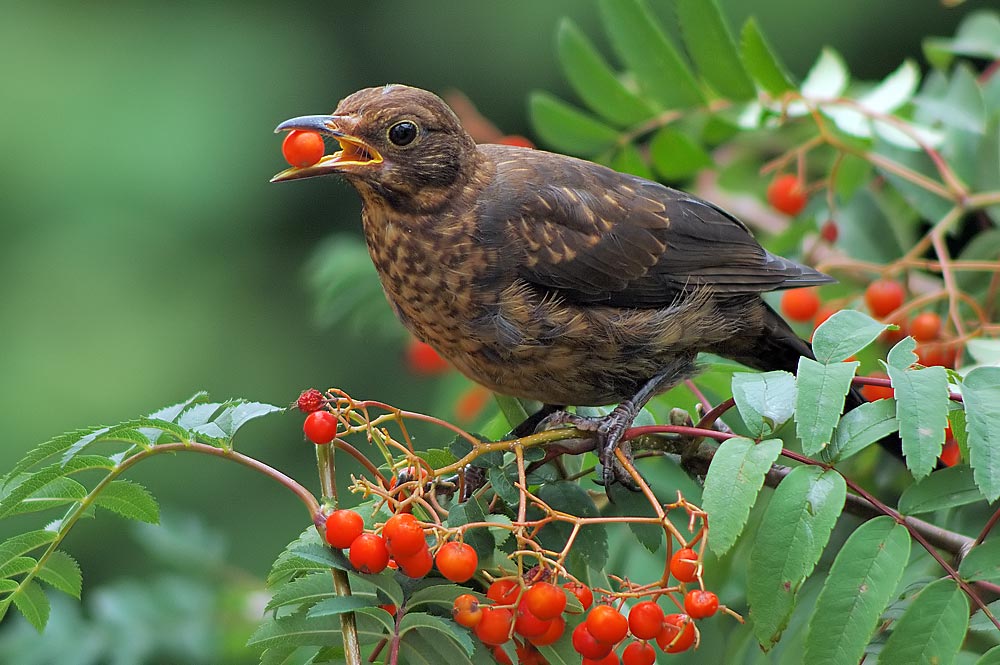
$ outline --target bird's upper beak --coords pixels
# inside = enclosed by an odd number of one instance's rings
[[[381,163],[383,158],[375,149],[356,136],[358,120],[354,115],[311,115],[292,118],[281,123],[275,128],[275,133],[294,130],[314,131],[326,136],[334,137],[342,149],[330,155],[325,155],[316,164],[306,167],[293,167],[280,172],[272,178],[271,183],[318,176],[348,170],[352,167],[364,166]]]

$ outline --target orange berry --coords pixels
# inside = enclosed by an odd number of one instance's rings
[[[918,342],[929,342],[938,339],[941,331],[941,319],[935,312],[922,312],[913,318],[910,324],[910,335]]]
[[[550,620],[560,615],[565,608],[567,600],[563,590],[548,582],[539,582],[530,587],[524,594],[524,601],[527,607],[534,615],[543,620]]]
[[[474,549],[469,544],[451,541],[444,544],[439,550],[435,558],[435,562],[438,569],[445,578],[451,581],[460,583],[471,579],[478,567],[478,557]]]
[[[434,348],[423,342],[413,339],[408,345],[406,351],[406,359],[409,369],[415,374],[427,376],[438,375],[447,372],[450,368],[448,362],[441,357]]]
[[[585,622],[588,630],[598,641],[613,645],[624,639],[629,629],[629,621],[617,610],[609,605],[598,605],[590,611]]]
[[[788,318],[794,321],[805,322],[812,320],[821,306],[820,298],[814,289],[808,288],[789,289],[783,293],[781,301],[781,310]]]
[[[808,200],[802,183],[797,176],[790,174],[783,174],[776,177],[767,188],[767,200],[776,210],[792,216],[799,214],[805,207]]]
[[[291,166],[301,168],[314,165],[323,157],[325,150],[324,140],[319,133],[310,131],[294,130],[285,135],[282,145],[282,152],[285,159]]]
[[[692,646],[696,637],[694,622],[687,614],[670,614],[665,617],[662,632],[657,636],[656,640],[661,649],[668,653],[677,653],[685,651]]]
[[[870,283],[865,292],[865,300],[868,307],[873,316],[880,319],[902,306],[905,298],[905,291],[902,285],[898,282],[886,279],[880,279]]]
[[[671,558],[669,566],[671,574],[680,582],[693,582],[697,577],[697,571],[698,563],[697,554],[690,548],[684,548],[675,552]]]

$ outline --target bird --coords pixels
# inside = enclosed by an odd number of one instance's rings
[[[716,205],[688,193],[582,159],[523,147],[476,143],[447,104],[432,92],[398,83],[359,90],[341,100],[332,114],[299,116],[280,123],[274,131],[313,131],[335,140],[341,148],[311,166],[288,168],[271,179],[278,182],[336,174],[355,188],[362,201],[362,225],[367,247],[390,305],[401,322],[418,339],[429,344],[467,377],[495,392],[540,402],[545,406],[524,424],[537,425],[541,417],[565,412],[566,407],[617,405],[598,421],[565,415],[569,423],[594,430],[606,490],[615,482],[634,485],[614,456],[619,447],[630,454],[621,437],[649,399],[696,374],[698,353],[711,352],[755,369],[795,371],[801,357],[814,358],[812,349],[761,296],[774,290],[818,286],[835,280],[817,270],[766,251],[743,222]],[[855,390],[848,398],[848,409],[865,401]]]

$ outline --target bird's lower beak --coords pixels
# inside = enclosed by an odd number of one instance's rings
[[[276,127],[275,132],[298,130],[317,132],[324,136],[332,137],[339,143],[341,150],[329,155],[325,155],[316,164],[306,167],[293,167],[280,172],[272,178],[270,182],[278,182],[324,175],[349,170],[353,167],[361,167],[381,163],[383,158],[376,150],[352,133],[357,121],[353,116],[324,115],[299,116],[285,121]]]

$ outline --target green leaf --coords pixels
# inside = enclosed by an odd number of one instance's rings
[[[917,663],[944,665],[952,663],[962,645],[969,621],[969,607],[964,593],[953,580],[946,578],[931,583],[920,592],[895,624],[893,631],[880,654],[878,661],[880,665],[910,665]]]
[[[327,571],[307,574],[297,579],[291,581],[277,588],[265,609],[270,610],[288,605],[299,604],[311,605],[321,600],[336,596],[333,585],[331,573]]]
[[[377,575],[363,575],[365,582],[370,583],[384,594],[390,602],[398,606],[402,606],[404,599],[404,594],[402,589],[391,570],[388,569]],[[352,575],[360,576],[354,573]]]
[[[797,426],[797,433],[802,442],[803,452],[807,455],[815,455],[824,449],[831,440],[831,436],[843,410],[846,396],[859,363],[855,361],[825,365],[802,356],[798,362],[797,381],[798,391],[796,399],[795,421]]]
[[[213,420],[214,424],[222,431],[225,437],[231,440],[239,429],[249,421],[284,410],[280,407],[264,403],[235,400],[224,404],[223,410]]]
[[[146,488],[139,484],[126,480],[115,480],[106,486],[97,496],[94,503],[99,506],[117,513],[126,518],[154,524],[159,523],[159,508],[156,501]]]
[[[996,646],[985,653],[980,659],[976,661],[975,665],[1000,665],[1000,646]]]
[[[399,662],[408,665],[440,665],[446,663],[450,665],[468,665],[489,662],[491,658],[483,645],[477,643],[480,648],[477,653],[474,645],[473,650],[475,657],[470,660],[470,656],[460,644],[453,640],[441,639],[433,632],[419,630],[407,632],[401,639],[399,643]]]
[[[115,464],[106,457],[93,455],[82,455],[73,458],[62,464],[53,464],[28,475],[12,479],[16,484],[0,501],[0,518],[16,513],[19,505],[24,500],[53,481],[54,479],[93,469],[111,470]]]
[[[363,614],[377,621],[386,632],[391,635],[395,632],[395,618],[385,610],[379,607],[364,607],[356,609],[356,614]]]
[[[545,92],[533,92],[529,98],[529,109],[535,131],[544,143],[559,151],[578,156],[590,157],[609,149],[615,144],[620,136],[616,130]]]
[[[813,352],[819,362],[826,364],[843,361],[862,350],[874,341],[888,326],[877,321],[865,314],[852,310],[842,310],[837,312],[818,327],[813,336]]]
[[[997,628],[993,623],[986,615],[982,609],[978,609],[972,616],[969,625],[969,630],[973,632],[984,633],[996,639]],[[1000,600],[996,600],[986,605],[994,617],[1000,614]]]
[[[713,552],[720,556],[726,553],[736,541],[745,526],[750,511],[763,484],[765,476],[781,452],[782,441],[774,439],[756,444],[747,438],[735,437],[724,441],[715,452],[705,480],[702,498],[702,508],[708,513],[711,529],[708,545]]]
[[[942,367],[930,367],[918,370],[900,369],[891,365],[887,367],[894,391],[903,450],[907,465],[914,477],[919,480],[930,473],[935,467],[944,443],[948,409],[948,380],[946,370]]]
[[[610,488],[609,495],[612,502],[605,510],[610,514],[620,516],[649,517],[655,517],[656,513],[643,493],[631,491],[617,483]],[[658,524],[631,522],[627,525],[642,546],[652,553],[657,553],[662,550],[664,541],[664,529]]]
[[[12,508],[10,515],[21,514],[40,511],[77,502],[84,498],[88,492],[86,488],[78,482],[70,478],[64,477],[56,477]]]
[[[887,516],[880,516],[862,525],[848,538],[835,560],[818,598],[811,618],[805,643],[805,655],[803,660],[811,665],[830,665],[859,662],[882,614],[903,575],[910,552],[910,539],[907,530]]]
[[[903,140],[902,145],[916,145],[894,125],[878,119],[873,119],[873,115],[889,115],[911,100],[919,82],[919,70],[914,62],[907,60],[894,72],[869,91],[855,100],[855,104],[851,106],[832,104],[822,107],[824,114],[833,119],[840,130],[853,136],[870,138],[875,130],[894,141]],[[897,118],[896,123],[905,122]]]
[[[557,28],[557,51],[562,68],[575,91],[589,108],[607,121],[620,126],[629,126],[643,122],[655,114],[655,109],[623,85],[616,74],[588,39],[571,20],[564,18]]]
[[[472,593],[482,601],[486,598],[480,594],[472,592],[469,588],[453,584],[436,584],[416,591],[407,599],[406,606],[408,611],[424,605],[436,605],[450,609],[458,596],[463,594]]]
[[[756,82],[765,90],[773,96],[778,96],[794,88],[791,78],[786,69],[777,57],[761,31],[754,17],[750,17],[744,24],[741,34],[741,54],[745,67]]]
[[[986,500],[974,482],[972,469],[964,464],[935,471],[925,478],[905,489],[899,499],[899,511],[906,515],[915,515],[973,503]]]
[[[587,567],[600,571],[606,563],[608,550],[607,531],[604,525],[589,525],[580,529],[569,555],[568,560],[578,577],[585,572]],[[545,483],[538,489],[538,497],[552,508],[580,517],[597,517],[598,511],[593,500],[578,483],[565,481]],[[548,524],[540,533],[539,538],[544,547],[560,552],[569,538],[572,530],[569,524],[562,522]],[[532,507],[530,511],[537,516],[539,512],[537,508]]]
[[[849,80],[849,73],[842,57],[833,49],[825,47],[811,69],[800,87],[801,95],[807,99],[824,101],[839,98],[846,90]]]
[[[856,454],[871,444],[898,430],[899,426],[896,417],[896,408],[895,401],[891,399],[882,399],[874,402],[862,404],[844,415],[839,421],[827,452],[829,461],[838,462]]]
[[[320,617],[308,617],[303,613],[279,618],[262,623],[248,640],[247,645],[261,649],[293,645],[302,646],[312,645],[333,646],[342,644],[341,624],[339,615],[331,615]]]
[[[758,438],[766,436],[775,431],[793,415],[797,389],[794,375],[784,371],[772,371],[763,373],[735,372],[732,377],[732,393],[741,417],[751,434]]]
[[[727,98],[738,101],[755,98],[756,92],[739,56],[732,36],[716,0],[678,0],[676,4],[680,26],[687,51],[703,78],[717,91]]]
[[[959,571],[963,578],[969,581],[1000,581],[1000,537],[994,537],[973,548],[960,563]]]
[[[14,557],[5,562],[0,568],[0,578],[7,578],[26,573],[34,569],[37,564],[37,560],[31,557],[22,557]]]
[[[429,614],[417,612],[409,612],[400,620],[398,630],[400,635],[404,635],[413,629],[420,629],[421,632],[430,631],[443,634],[461,646],[470,657],[474,651],[474,647],[468,632],[462,630],[457,624]]]
[[[1000,58],[1000,22],[1000,16],[986,9],[970,13],[962,22],[954,38],[927,38],[923,44],[925,56],[935,67],[946,68],[951,64],[953,55],[962,55],[992,60]]]
[[[35,581],[29,581],[9,597],[21,613],[38,632],[42,632],[48,620],[50,611],[49,601],[41,587]]]
[[[654,179],[654,174],[639,151],[633,143],[629,142],[621,146],[614,154],[611,159],[610,166],[617,171],[634,175],[650,180]]]
[[[693,74],[672,43],[666,36],[645,4],[639,0],[601,0],[599,4],[602,20],[613,47],[629,69],[633,72],[639,87],[644,95],[665,109],[682,109],[701,105],[705,100]]]
[[[936,220],[945,216],[952,207],[952,203],[935,193],[883,166],[876,166],[876,171],[889,182],[894,189],[898,191],[912,208],[919,212],[923,218]],[[934,180],[938,179],[936,168],[931,160],[923,152],[905,148],[891,143],[880,133],[875,136],[874,147],[874,154]]]
[[[986,498],[991,502],[1000,497],[1000,415],[1000,367],[980,367],[969,372],[963,384],[963,396],[966,409],[970,465],[974,469],[975,479]]]
[[[747,594],[754,634],[764,649],[769,649],[780,637],[793,611],[799,588],[812,572],[824,549],[846,499],[846,483],[838,473],[811,466],[802,466],[792,470],[774,492],[763,517],[750,556],[747,578]]]
[[[324,599],[309,608],[307,615],[309,618],[313,618],[344,614],[365,607],[369,607],[373,605],[374,598],[370,596],[363,596],[354,595],[350,596],[336,596]]]
[[[668,180],[680,180],[688,178],[696,174],[701,169],[712,166],[713,161],[706,151],[688,135],[670,126],[663,126],[655,133],[649,145],[650,155],[653,166],[662,177]]]
[[[509,506],[516,506],[519,500],[520,494],[518,490],[515,486],[511,477],[511,472],[517,473],[515,469],[500,467],[490,467],[487,471],[487,477],[496,494]]]
[[[13,536],[6,540],[0,543],[0,567],[4,566],[15,557],[25,554],[37,548],[52,542],[57,536],[56,532],[48,530],[37,530]]]
[[[458,527],[466,524],[486,521],[486,511],[481,501],[476,498],[472,498],[465,502],[451,507],[446,524],[450,527]],[[480,560],[488,561],[492,555],[495,547],[495,541],[491,533],[485,529],[470,529],[465,532],[464,542],[473,547]]]
[[[65,552],[57,550],[51,553],[46,560],[44,566],[37,572],[37,577],[57,589],[79,600],[82,588],[82,575],[78,564],[75,559]]]
[[[848,153],[837,153],[836,159],[838,164],[835,174],[835,190],[838,197],[844,201],[850,201],[856,192],[870,181],[873,168],[871,163],[859,156]]]

